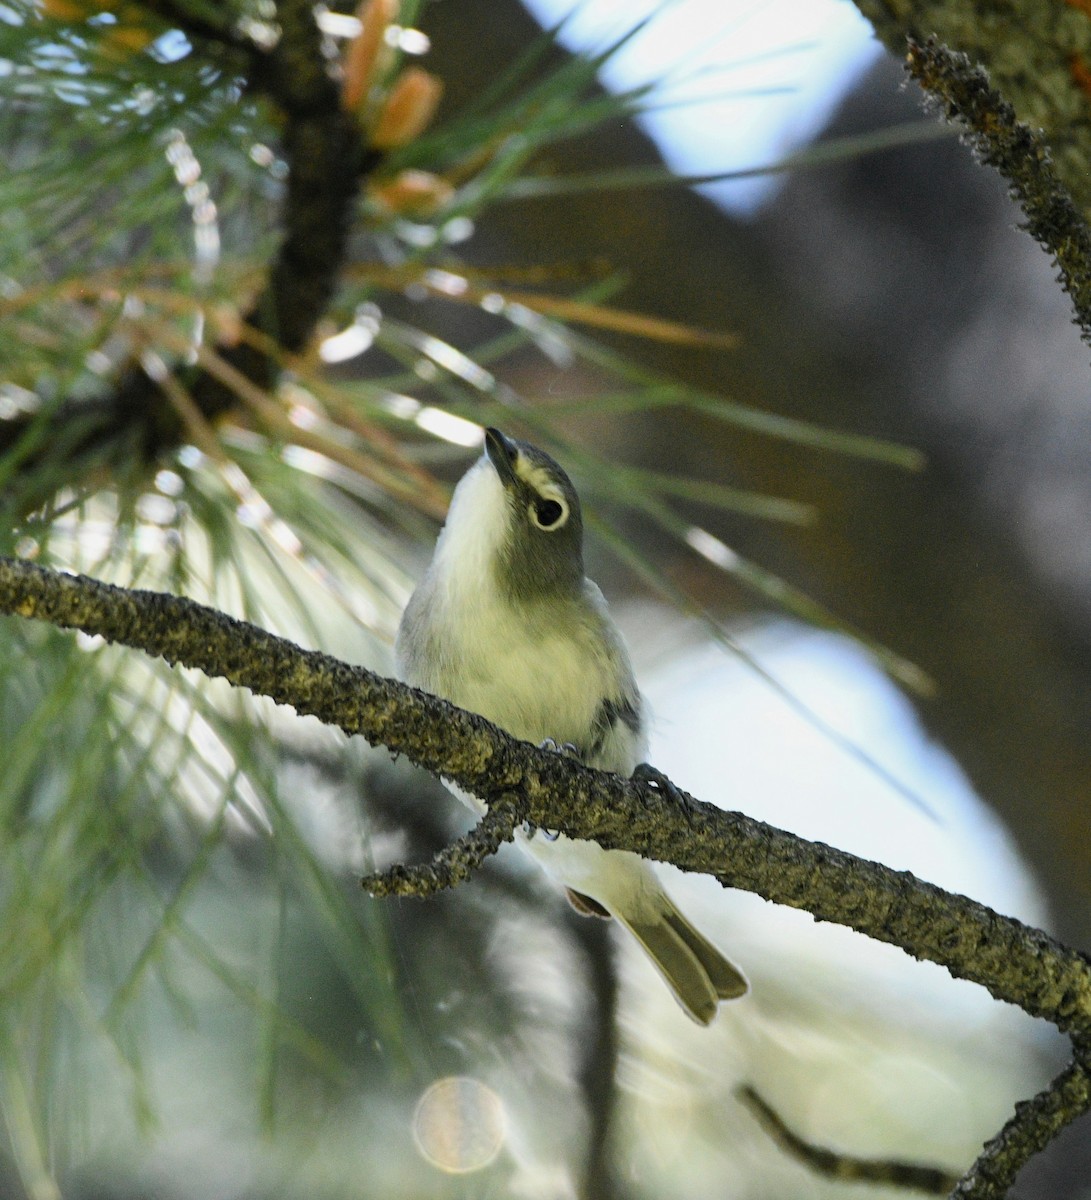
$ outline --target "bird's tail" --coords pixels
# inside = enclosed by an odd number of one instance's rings
[[[664,892],[656,896],[658,912],[629,916],[615,910],[614,914],[636,938],[687,1014],[700,1024],[707,1025],[714,1019],[720,1001],[740,997],[748,991],[748,983],[740,971],[684,917]]]

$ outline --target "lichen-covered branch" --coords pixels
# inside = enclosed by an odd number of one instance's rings
[[[1017,118],[1041,134],[1049,145],[1059,178],[1086,219],[1091,219],[1091,0],[1012,0],[1000,7],[991,0],[855,0],[860,11],[872,24],[879,38],[898,59],[905,57],[908,39],[923,41],[933,35],[943,44],[964,54],[987,71],[993,87],[1013,106]]]
[[[361,886],[373,896],[407,896],[426,897],[464,882],[488,857],[496,853],[503,843],[511,840],[521,817],[517,796],[507,795],[494,802],[473,830],[443,848],[429,863],[414,865],[395,864],[361,878]]]
[[[1030,127],[1018,120],[1011,105],[990,85],[989,77],[963,54],[952,51],[932,37],[920,43],[910,39],[907,60],[908,72],[942,105],[947,119],[962,123],[979,157],[1007,180],[1026,217],[1025,228],[1053,258],[1059,268],[1061,280],[1072,301],[1084,341],[1091,342],[1091,230],[1056,174],[1048,147]]]

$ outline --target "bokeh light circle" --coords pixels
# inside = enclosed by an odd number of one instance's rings
[[[413,1134],[418,1150],[427,1161],[445,1173],[464,1174],[483,1169],[494,1161],[502,1148],[506,1135],[506,1118],[503,1104],[496,1092],[480,1081],[468,1076],[447,1076],[432,1083],[420,1097],[413,1118]]]

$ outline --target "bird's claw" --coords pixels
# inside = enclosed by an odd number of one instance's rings
[[[687,815],[691,815],[695,810],[690,798],[683,792],[664,774],[649,763],[644,762],[637,765],[632,772],[632,779],[661,793],[673,803],[679,806]]]
[[[540,749],[562,754],[569,757],[579,757],[579,748],[574,744],[570,742],[559,743],[554,739],[550,737],[543,740],[539,745]]]
[[[544,839],[549,842],[554,842],[558,839],[560,835],[559,831],[541,829],[525,819],[522,825],[522,831],[524,835],[528,840],[532,839],[540,831]]]

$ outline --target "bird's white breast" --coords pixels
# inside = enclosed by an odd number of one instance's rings
[[[537,743],[547,738],[584,745],[604,699],[615,692],[617,683],[610,663],[584,623],[569,619],[549,606],[522,605],[516,608],[489,583],[467,591],[448,587],[438,616],[450,661],[442,692],[455,703],[483,715],[517,737]]]

